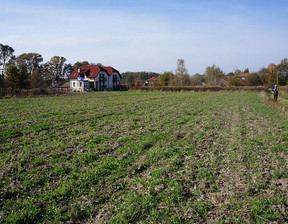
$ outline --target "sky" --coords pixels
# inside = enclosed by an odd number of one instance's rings
[[[249,68],[250,72],[256,72],[272,63],[279,64],[281,60],[288,57],[288,31],[287,27],[288,17],[288,0],[100,0],[48,0],[0,0],[0,43],[11,46],[15,50],[14,54],[17,56],[23,53],[38,53],[42,55],[45,62],[54,56],[62,56],[66,58],[68,63],[73,64],[77,61],[88,61],[92,63],[101,63],[106,66],[112,66],[121,72],[134,71],[146,71],[162,73],[166,71],[175,71],[177,67],[177,59],[184,59],[187,70],[190,75],[197,73],[203,74],[207,66],[211,66],[214,64],[226,73],[232,72],[236,69],[242,70]]]

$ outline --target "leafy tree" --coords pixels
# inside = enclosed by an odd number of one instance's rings
[[[141,82],[138,78],[138,80],[136,80],[135,85],[136,87],[140,87],[141,86]]]
[[[72,72],[73,70],[73,66],[69,63],[67,64],[65,64],[64,70],[65,72],[65,76],[64,74],[65,77],[69,76]]]
[[[13,64],[14,63],[18,68],[22,67],[22,69],[26,69],[26,73],[28,74],[29,80],[29,87],[32,88],[44,88],[47,86],[43,78],[43,70],[44,66],[40,63],[43,61],[42,55],[41,55],[37,53],[25,53],[20,55],[16,58],[11,59],[9,63]]]
[[[286,85],[288,80],[288,60],[287,58],[283,58],[285,59],[281,60],[281,63],[277,65],[275,64],[271,64],[266,68],[261,68],[258,73],[261,78],[263,85],[270,86],[270,87],[276,84],[277,84],[277,78],[278,80],[278,84],[281,85]]]
[[[263,67],[257,72],[258,75],[261,79],[262,84],[265,85],[266,85],[266,79],[265,75],[267,71],[267,68]]]
[[[57,82],[64,78],[65,76],[65,70],[66,66],[65,61],[66,63],[66,58],[58,56],[55,56],[51,58],[50,61],[45,64],[45,67],[46,79],[50,80],[53,82]]]
[[[277,67],[279,74],[278,72],[279,78],[279,84],[284,85],[286,85],[288,81],[288,59],[286,58],[285,57]]]
[[[16,62],[18,64],[23,64],[25,65],[27,69],[27,72],[31,77],[33,72],[37,72],[40,73],[41,69],[41,64],[40,64],[43,60],[42,55],[41,55],[37,53],[24,53],[17,57]]]
[[[10,64],[7,68],[5,80],[8,86],[8,88],[14,92],[19,90],[22,89],[28,89],[29,87],[29,75],[28,75],[26,66],[24,64],[20,64],[18,67],[14,64]]]
[[[135,85],[136,81],[136,80],[140,80],[137,78],[137,74],[133,73],[129,73],[131,74],[124,75],[123,77],[126,83],[127,84],[133,86]]]
[[[284,86],[287,84],[287,76],[286,78],[285,74],[279,72],[278,77],[278,84]]]
[[[230,78],[230,84],[234,86],[239,86],[243,85],[243,81],[236,76],[234,76]]]
[[[192,78],[187,74],[183,76],[183,85],[186,86],[190,86],[191,84],[190,78]]]
[[[0,78],[0,96],[4,96],[6,91],[6,85],[4,75],[3,77],[1,73]]]
[[[214,65],[210,66],[207,67],[205,72],[207,81],[209,82],[209,84],[213,85],[217,85],[220,79],[224,77],[224,72],[218,67],[217,67],[213,64]]]
[[[13,48],[7,45],[0,44],[0,71],[1,69],[0,78],[0,93],[1,95],[5,95],[6,88],[5,75],[6,71],[7,63],[12,56],[13,56],[14,50]]]
[[[264,73],[265,71],[264,75],[261,76],[262,82],[264,85],[268,86],[272,86],[276,84],[277,82],[277,66],[275,64],[271,64],[265,69]]]
[[[281,60],[281,63],[277,66],[280,71],[284,71],[287,75],[288,71],[288,59],[287,58],[283,58],[285,59]]]
[[[87,61],[83,61],[81,62],[77,61],[77,62],[73,64],[72,68],[73,70],[72,71],[82,66],[92,65]]]
[[[242,72],[245,73],[249,73],[249,69],[247,68]]]
[[[44,80],[40,73],[35,71],[36,72],[33,72],[30,78],[30,87],[33,88],[40,88],[42,89],[47,87],[47,85]]]
[[[171,71],[169,72],[167,71],[165,72],[161,75],[159,77],[159,83],[164,86],[168,86],[172,84],[172,81],[174,77],[174,75]]]
[[[134,86],[135,85],[137,80],[140,82],[140,85],[143,85],[147,79],[151,78],[152,77],[156,77],[160,76],[160,74],[152,72],[124,72],[126,73],[121,73],[122,78],[121,81],[122,84],[126,84],[130,86]]]
[[[190,78],[191,85],[195,86],[198,85],[202,85],[203,82],[204,84],[205,80],[205,75],[201,75],[198,73],[195,74],[195,75]]]
[[[7,70],[7,74],[5,78],[5,82],[6,82],[8,86],[9,84],[9,89],[13,91],[17,89],[17,87],[19,80],[18,82],[19,71],[16,65],[10,65],[12,66],[8,66]]]
[[[190,81],[188,71],[185,66],[184,59],[178,59],[177,62],[177,69],[175,70],[175,74],[178,80],[178,85],[180,86],[189,85],[190,83]]]
[[[234,74],[236,76],[241,74],[242,73],[241,70],[237,69],[235,69]]]
[[[10,58],[13,56],[14,50],[13,48],[7,45],[0,44],[0,64],[2,72],[2,77],[3,79],[6,71],[6,65]]]
[[[246,84],[248,86],[257,86],[262,85],[262,83],[261,79],[258,75],[257,73],[253,73],[251,74],[247,77]]]

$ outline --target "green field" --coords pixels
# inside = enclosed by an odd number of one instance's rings
[[[282,92],[278,103],[271,102],[271,97],[264,93],[230,92],[206,92],[202,93],[182,92],[175,93],[155,92],[144,93],[130,92],[107,92],[65,96],[5,99],[0,99],[0,223],[107,223],[241,223],[288,223],[288,122],[285,115],[287,95]]]

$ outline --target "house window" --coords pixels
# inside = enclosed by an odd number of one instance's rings
[[[76,87],[76,82],[73,82],[73,87]]]
[[[80,82],[80,88],[82,86],[82,82]]]

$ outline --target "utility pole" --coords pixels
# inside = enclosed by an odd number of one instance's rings
[[[277,88],[278,86],[278,79],[279,71],[277,71]]]

